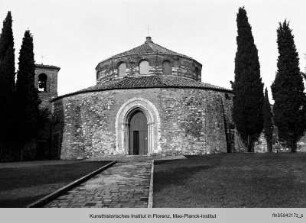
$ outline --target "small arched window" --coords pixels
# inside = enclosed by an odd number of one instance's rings
[[[195,67],[195,73],[198,74],[199,72],[199,68],[197,67]]]
[[[231,96],[230,98],[229,94],[225,93],[225,97],[227,100],[231,100]]]
[[[39,75],[38,78],[38,91],[42,92],[46,92],[47,90],[47,75],[44,73],[43,73]]]
[[[149,74],[149,62],[145,60],[144,60],[140,62],[139,67],[139,73],[142,74]]]
[[[120,63],[118,67],[118,73],[119,77],[121,77],[125,75],[126,73],[126,63]]]
[[[194,74],[195,78],[195,79],[199,80],[200,78],[199,68],[197,67],[195,67],[195,76]]]
[[[163,64],[163,74],[166,75],[171,75],[172,73],[172,69],[171,65],[169,61],[164,61]]]

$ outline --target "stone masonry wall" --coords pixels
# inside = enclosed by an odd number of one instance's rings
[[[224,111],[222,93],[218,93],[213,91],[208,91],[196,89],[173,89],[170,91],[167,89],[161,89],[160,100],[163,108],[160,115],[162,118],[162,131],[161,146],[165,154],[188,154],[192,155],[197,154],[207,154],[227,151],[226,132],[224,120]]]
[[[225,93],[209,90],[193,89],[157,88],[155,89],[142,89],[116,90],[86,93],[63,98],[59,99],[54,102],[54,120],[58,121],[54,128],[54,132],[60,133],[61,159],[70,159],[100,157],[106,155],[119,154],[116,150],[116,132],[115,127],[116,115],[123,103],[133,98],[142,98],[150,101],[157,108],[160,118],[160,133],[159,144],[161,148],[161,153],[167,155],[190,154],[206,154],[223,152],[227,152],[228,146],[226,131],[231,120],[231,100],[225,97]]]
[[[139,63],[144,60],[149,61],[149,74],[155,74],[159,75],[163,74],[163,62],[167,61],[171,64],[172,70],[171,75],[178,76],[187,77],[193,79],[197,81],[201,81],[201,64],[191,59],[172,55],[156,55],[137,55],[122,57],[105,61],[105,62],[99,64],[96,69],[97,75],[97,84],[102,83],[118,77],[118,67],[120,63],[126,63],[127,67],[126,71],[126,75],[129,76],[139,75]]]

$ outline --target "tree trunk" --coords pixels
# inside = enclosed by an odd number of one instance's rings
[[[272,140],[267,140],[267,146],[268,152],[272,152],[273,149],[272,144]]]
[[[250,136],[248,134],[248,140],[247,144],[248,152],[251,152],[250,141]]]
[[[23,161],[23,147],[20,143],[18,146],[19,152],[19,161]]]
[[[248,140],[247,144],[248,152],[254,152],[254,143],[251,136],[248,136]]]
[[[291,144],[291,151],[292,153],[296,153],[297,151],[297,142],[296,141],[292,141]]]
[[[0,143],[0,162],[3,161],[4,161],[5,152],[4,147],[1,141]]]

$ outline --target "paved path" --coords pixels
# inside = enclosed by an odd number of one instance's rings
[[[147,208],[148,204],[149,189],[151,173],[151,161],[146,161],[142,162],[135,162],[117,163],[113,166],[73,189],[44,206],[48,208],[54,207],[73,208],[78,208],[82,207],[89,208],[102,208],[100,207],[109,208]]]

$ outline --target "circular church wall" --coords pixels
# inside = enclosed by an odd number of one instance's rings
[[[58,139],[57,145],[61,150],[61,159],[68,159],[101,157],[106,155],[125,154],[131,154],[131,141],[140,143],[134,143],[133,147],[140,149],[142,141],[138,141],[143,139],[147,147],[147,155],[158,154],[162,155],[197,154],[204,154],[224,152],[228,151],[228,141],[227,137],[228,127],[232,122],[231,117],[232,96],[231,92],[194,88],[142,88],[138,89],[120,89],[85,92],[59,98],[54,101],[54,116],[53,137]],[[135,128],[132,133],[130,121],[136,111],[143,113],[147,122],[147,132]]]

